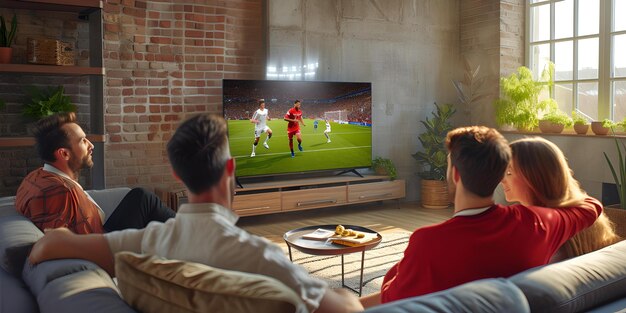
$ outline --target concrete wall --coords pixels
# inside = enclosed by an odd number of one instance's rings
[[[289,67],[315,63],[319,66],[311,80],[334,81],[359,81],[372,82],[373,155],[391,158],[397,166],[400,177],[407,180],[407,200],[416,200],[419,193],[416,162],[411,155],[421,148],[417,137],[424,129],[420,122],[434,109],[433,102],[443,103],[448,102],[456,103],[456,95],[451,81],[462,74],[459,68],[459,0],[390,0],[386,1],[334,0],[270,0],[268,9],[269,37],[268,66]],[[457,114],[456,124],[464,123],[463,114]]]

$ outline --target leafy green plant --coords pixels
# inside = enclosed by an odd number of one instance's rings
[[[14,40],[17,28],[17,19],[15,14],[14,13],[11,23],[11,28],[10,30],[7,28],[5,20],[3,16],[0,16],[0,47],[11,47],[11,45]]]
[[[608,164],[615,182],[617,189],[620,201],[620,209],[626,209],[626,165],[622,148],[623,148],[626,155],[626,146],[622,141],[620,148],[620,143],[616,137],[615,142],[618,154],[618,166],[617,170],[613,165],[605,151],[603,153]]]
[[[520,130],[531,130],[537,126],[539,121],[538,114],[539,110],[547,110],[551,111],[557,108],[555,99],[539,100],[540,93],[545,88],[550,88],[554,83],[553,77],[554,69],[554,63],[549,63],[547,67],[543,70],[539,82],[533,79],[531,70],[523,66],[518,68],[517,73],[514,73],[507,77],[500,78],[501,97],[494,102],[496,113],[496,122],[500,125],[510,124],[516,127]]]
[[[393,180],[397,177],[397,173],[395,165],[394,165],[392,160],[385,158],[380,157],[376,157],[376,158],[372,160],[372,169],[377,172],[381,172],[385,173],[389,176],[391,180]]]
[[[610,128],[611,129],[618,125],[610,119],[606,118],[602,121],[602,126],[606,128]]]
[[[424,133],[420,134],[418,138],[421,143],[424,150],[419,151],[412,155],[417,161],[420,168],[419,175],[422,179],[431,180],[446,180],[447,158],[447,152],[444,144],[447,133],[453,128],[449,121],[452,116],[456,111],[451,104],[447,104],[440,106],[435,103],[436,110],[432,112],[433,117],[429,120],[428,116],[425,121],[421,121],[427,130]]]
[[[51,87],[43,89],[32,87],[28,88],[27,93],[30,99],[27,103],[24,103],[22,113],[25,117],[37,120],[47,116],[49,116],[59,112],[76,112],[76,106],[71,103],[71,98],[65,95],[63,86],[59,86],[55,88]]]
[[[565,113],[560,110],[557,109],[548,113],[543,116],[542,120],[548,121],[555,124],[562,125],[566,127],[570,127],[574,124],[572,118]]]
[[[582,115],[577,113],[575,109],[573,112],[572,110],[572,120],[574,125],[588,125],[589,123],[589,121]]]

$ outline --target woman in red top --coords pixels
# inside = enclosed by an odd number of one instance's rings
[[[502,181],[506,198],[510,202],[518,202],[527,206],[531,205],[556,208],[576,206],[584,202],[587,195],[581,188],[578,181],[574,178],[565,157],[560,149],[553,143],[541,137],[534,137],[517,140],[511,143],[512,160]],[[603,212],[593,225],[585,229],[566,242],[553,257],[551,261],[558,261],[594,251],[619,241],[619,237],[614,230],[614,225]]]

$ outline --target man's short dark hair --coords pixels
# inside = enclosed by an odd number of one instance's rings
[[[294,102],[294,104],[297,103],[301,103],[301,101],[296,99]]]
[[[199,194],[213,187],[220,179],[230,156],[228,148],[227,127],[225,120],[221,117],[211,114],[200,114],[189,119],[179,126],[167,145],[168,156],[173,169],[176,174],[193,194]]]
[[[482,126],[459,127],[447,133],[446,146],[450,154],[450,158],[451,164],[457,168],[464,186],[469,191],[481,197],[487,197],[493,195],[495,189],[502,179],[511,158],[511,150],[506,139],[495,129]]]
[[[63,128],[64,125],[70,123],[76,123],[76,115],[72,112],[68,112],[64,113],[59,113],[43,118],[37,122],[34,128],[35,146],[40,158],[46,162],[56,162],[55,151],[60,148],[70,148],[70,143],[69,134]]]
[[[258,102],[259,105],[266,102],[265,101],[264,99],[263,99],[259,99]]]

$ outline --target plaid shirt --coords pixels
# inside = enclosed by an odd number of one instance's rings
[[[77,182],[69,178],[39,168],[26,176],[18,189],[15,200],[17,211],[29,219],[40,229],[66,227],[75,233],[81,234],[100,233],[104,232],[100,209],[88,196]]]

